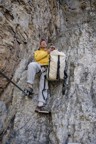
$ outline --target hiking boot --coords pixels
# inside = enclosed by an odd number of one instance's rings
[[[26,89],[25,87],[24,91],[26,95],[30,98],[32,98],[33,93],[33,89],[29,87]]]
[[[49,114],[50,112],[46,107],[42,106],[41,107],[37,106],[35,110],[35,112],[46,114]]]

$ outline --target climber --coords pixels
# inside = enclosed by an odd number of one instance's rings
[[[44,106],[45,106],[48,95],[48,82],[46,78],[46,74],[49,61],[49,56],[50,52],[55,48],[52,48],[52,47],[48,49],[47,47],[47,43],[45,39],[41,39],[40,44],[40,45],[39,49],[34,52],[34,56],[35,62],[33,62],[29,63],[28,67],[27,80],[27,88],[24,90],[27,91],[27,95],[30,97],[31,94],[32,96],[33,92],[33,87],[35,76],[37,73],[41,73],[40,77],[39,90],[38,101],[38,105],[35,111],[38,112],[45,113],[49,113],[48,110],[46,110]]]

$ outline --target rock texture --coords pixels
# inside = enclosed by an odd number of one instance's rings
[[[48,41],[49,44],[52,43],[60,50],[64,51],[66,55],[66,69],[68,76],[67,81],[66,79],[65,95],[62,95],[62,83],[54,82],[50,83],[51,96],[49,98],[48,103],[51,110],[51,114],[49,115],[38,114],[34,112],[37,104],[38,90],[38,77],[37,77],[34,85],[35,93],[32,99],[27,99],[29,98],[23,96],[21,91],[20,91],[0,75],[0,140],[2,144],[64,144],[69,134],[70,134],[69,141],[71,143],[92,144],[96,144],[96,4],[95,0],[90,0],[86,1],[82,0],[14,0],[0,0],[0,71],[2,71],[17,84],[22,88],[26,87],[26,82],[27,68],[28,62],[33,60],[33,51],[37,49],[39,45],[40,38],[45,37]]]

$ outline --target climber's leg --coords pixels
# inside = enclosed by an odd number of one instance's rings
[[[33,88],[32,88],[34,81],[36,73],[39,73],[37,72],[41,71],[41,67],[40,64],[39,64],[36,62],[31,62],[28,66],[27,79],[27,89],[26,87],[25,91],[28,96],[32,94],[33,94]]]
[[[46,78],[46,72],[47,74],[46,68],[43,67],[43,71],[40,78],[39,91],[38,101],[38,105],[35,111],[37,112],[48,113],[49,113],[48,108],[47,110],[44,106],[46,103],[46,101],[48,97],[48,80]]]
[[[38,105],[39,106],[40,106],[44,104],[46,104],[46,102],[48,95],[48,82],[46,78],[46,69],[43,69],[43,72],[41,73],[39,87],[39,95],[38,102],[39,100]],[[42,104],[41,105],[41,103],[42,103]]]
[[[34,82],[35,77],[36,73],[39,73],[37,72],[41,71],[41,67],[39,63],[35,62],[31,62],[28,66],[27,79],[27,83],[32,85]]]

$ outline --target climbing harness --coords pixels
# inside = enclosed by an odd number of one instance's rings
[[[10,82],[21,91],[22,91],[24,95],[28,94],[21,88],[16,84],[9,78],[2,72],[0,70],[0,75],[1,75],[5,78]]]

